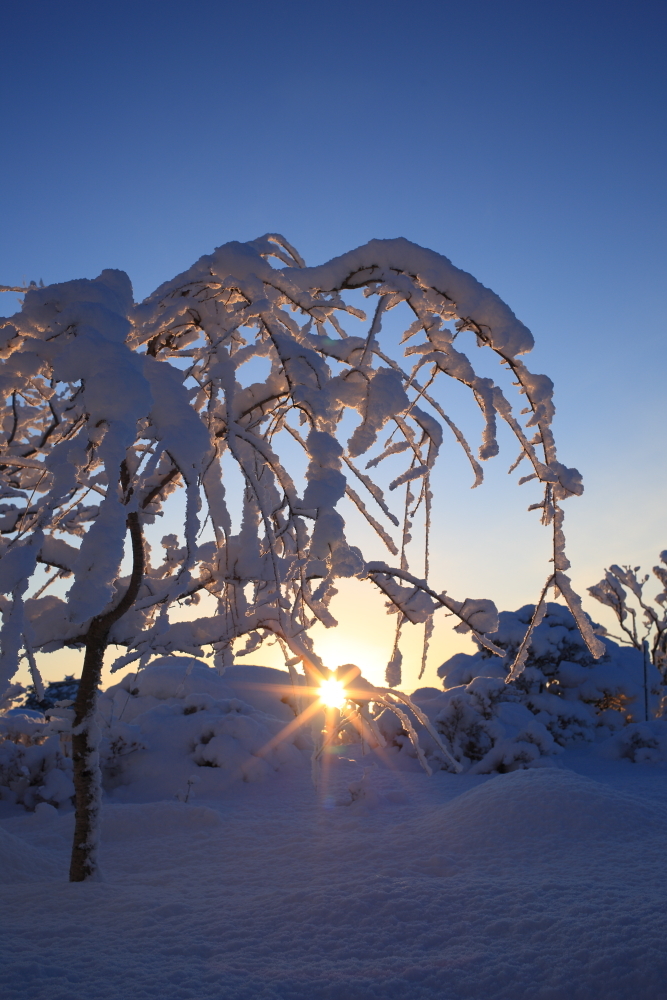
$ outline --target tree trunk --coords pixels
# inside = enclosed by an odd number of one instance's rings
[[[101,790],[101,775],[99,767],[99,739],[95,717],[97,694],[110,626],[102,624],[102,619],[95,619],[88,630],[84,663],[75,706],[75,715],[72,742],[76,811],[75,828],[69,876],[70,881],[83,881],[96,877],[98,870],[97,854],[99,839],[99,817]]]
[[[118,605],[92,621],[87,633],[84,663],[78,692],[74,707],[75,715],[72,738],[76,815],[69,877],[70,881],[84,881],[97,878],[99,874],[97,855],[99,839],[99,816],[101,797],[101,774],[99,764],[99,732],[95,716],[97,697],[104,657],[111,628],[134,604],[142,582],[144,570],[143,536],[138,514],[134,512],[128,515],[127,521],[131,536],[133,556],[133,568],[128,588]]]

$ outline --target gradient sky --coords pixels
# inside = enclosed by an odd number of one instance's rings
[[[95,276],[105,266],[129,272],[138,299],[220,243],[281,231],[313,265],[375,237],[403,236],[439,251],[501,295],[534,333],[538,346],[526,362],[555,380],[560,459],[583,472],[587,492],[566,505],[573,581],[582,589],[597,581],[609,562],[652,565],[659,550],[667,547],[665,433],[665,52],[667,8],[658,2],[479,0],[427,2],[225,2],[126,0],[49,3],[6,0],[3,13],[0,285]],[[471,494],[464,466],[453,466],[439,510],[439,584],[456,596],[488,596],[507,609],[531,601],[546,573],[547,537],[524,508],[535,499],[505,475],[517,449],[511,444],[487,469],[487,484]],[[356,593],[341,597],[347,639],[341,641],[341,659],[373,657]],[[427,680],[445,654],[467,645],[446,629],[437,639]],[[16,308],[15,296],[3,295],[0,308],[5,315]],[[594,601],[585,605],[602,621]]]

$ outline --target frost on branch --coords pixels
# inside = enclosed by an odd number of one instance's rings
[[[475,487],[482,481],[482,465],[446,410],[449,378],[466,386],[484,421],[478,456],[482,462],[497,454],[496,418],[507,422],[532,470],[523,480],[538,480],[545,491],[537,507],[554,532],[554,568],[548,584],[560,589],[578,614],[565,572],[561,501],[582,491],[579,474],[558,462],[550,426],[553,413],[552,382],[529,371],[520,357],[533,347],[532,335],[497,296],[444,257],[402,239],[376,240],[317,267],[308,267],[282,236],[273,233],[250,242],[222,245],[135,305],[127,275],[107,269],[98,278],[28,289],[20,312],[0,322],[0,382],[6,403],[0,440],[0,581],[4,589],[0,670],[8,684],[22,655],[36,671],[35,654],[68,646],[85,648],[89,680],[78,688],[75,739],[92,731],[96,681],[107,644],[125,647],[116,665],[144,668],[155,654],[212,654],[222,671],[233,657],[233,644],[244,636],[248,651],[266,640],[281,642],[288,663],[322,666],[309,633],[314,623],[336,626],[330,606],[338,578],[367,578],[383,591],[397,622],[390,683],[400,684],[399,632],[405,623],[424,627],[423,670],[434,621],[441,610],[494,655],[495,610],[487,600],[453,598],[430,585],[429,542],[433,497],[431,475],[450,430],[472,465]],[[525,406],[518,417],[501,386],[476,372],[465,343],[470,333],[472,347],[487,348],[507,368]],[[347,539],[347,517],[352,508],[397,564],[379,563]],[[382,336],[394,308],[407,315],[401,356],[393,356]],[[202,616],[184,622],[175,611],[181,603],[195,604],[205,595]],[[182,519],[178,535],[159,531],[160,518],[174,509]],[[425,547],[417,553],[412,530],[423,519]],[[232,465],[243,495],[230,494]],[[360,306],[363,295],[374,304],[368,318]]]
[[[667,550],[659,554],[661,565],[653,566],[653,573],[662,588],[653,598],[646,597],[644,589],[650,578],[648,574],[640,575],[640,567],[612,565],[598,584],[587,589],[591,596],[612,610],[617,620],[621,635],[612,637],[623,643],[640,650],[645,646],[652,663],[662,676],[663,683],[667,683]]]

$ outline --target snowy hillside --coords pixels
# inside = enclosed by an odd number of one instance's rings
[[[667,819],[666,764],[609,758],[610,742],[569,746],[546,766],[493,775],[455,774],[440,770],[428,778],[414,758],[394,746],[374,751],[359,743],[333,745],[324,758],[319,789],[312,784],[306,751],[288,741],[288,754],[240,777],[224,766],[254,733],[286,725],[292,711],[274,691],[254,687],[265,671],[236,667],[224,679],[195,667],[180,691],[167,664],[147,671],[141,685],[123,682],[101,699],[102,712],[128,704],[122,721],[149,748],[129,753],[127,769],[106,779],[101,856],[103,882],[67,883],[74,813],[42,802],[33,813],[6,801],[0,829],[3,958],[0,985],[4,1000],[136,1000],[573,1000],[656,1000],[663,996],[667,968],[662,927],[666,882],[663,859]],[[195,763],[205,726],[221,729],[202,746],[218,750],[218,767]],[[170,734],[168,760],[154,743],[158,717]],[[215,690],[193,692],[209,677]],[[167,762],[160,775],[154,768],[158,758]],[[188,725],[190,745],[179,750]],[[235,736],[223,732],[233,718]],[[191,771],[203,779],[187,785]]]

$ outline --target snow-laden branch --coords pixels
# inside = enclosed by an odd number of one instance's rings
[[[163,561],[148,556],[136,600],[110,633],[133,656],[176,649],[201,652],[244,636],[277,635],[301,656],[316,656],[308,633],[314,621],[335,626],[329,607],[338,577],[370,578],[387,593],[401,621],[432,624],[433,609],[444,607],[491,649],[490,624],[479,626],[480,602],[454,602],[408,568],[415,555],[410,529],[417,512],[432,503],[428,476],[438,461],[445,426],[453,432],[481,483],[481,466],[443,404],[441,390],[450,377],[466,386],[486,422],[479,454],[483,462],[497,453],[496,415],[507,422],[545,491],[539,510],[553,529],[558,574],[565,572],[560,501],[582,490],[579,474],[558,463],[551,433],[553,383],[545,376],[532,374],[519,357],[532,349],[533,336],[498,296],[440,255],[404,240],[376,240],[318,267],[308,267],[282,235],[270,234],[249,243],[226,243],[162,286],[136,306],[127,277],[108,270],[95,279],[26,290],[21,312],[0,323],[0,379],[10,411],[0,455],[5,504],[0,521],[7,562],[5,665],[10,674],[22,649],[17,622],[28,614],[37,650],[83,641],[92,620],[118,604],[129,514],[149,527],[182,490],[186,496],[183,539],[163,540]],[[468,329],[510,369],[527,408],[524,423],[499,385],[477,373],[458,339]],[[379,569],[347,538],[346,505],[350,502],[390,553],[401,556],[401,570]],[[412,373],[387,351],[381,327],[388,313],[400,305],[411,312],[402,356],[417,359]],[[195,623],[170,621],[168,609],[180,600],[196,601],[203,591],[215,597],[216,613]],[[244,484],[242,524],[235,534],[229,512],[224,461],[236,462]],[[66,599],[29,586],[35,567],[44,564],[71,575]],[[417,487],[417,505],[401,527],[384,496]],[[239,379],[245,364],[260,359],[271,368],[263,380],[246,386]],[[284,438],[296,439],[307,462],[303,483],[296,475]],[[345,295],[353,288],[376,300],[371,321]],[[347,441],[340,436],[345,411],[357,412],[357,423]],[[196,538],[206,524],[213,540],[202,545]],[[560,591],[577,609],[565,576]],[[393,430],[386,444],[378,443],[385,426]]]

